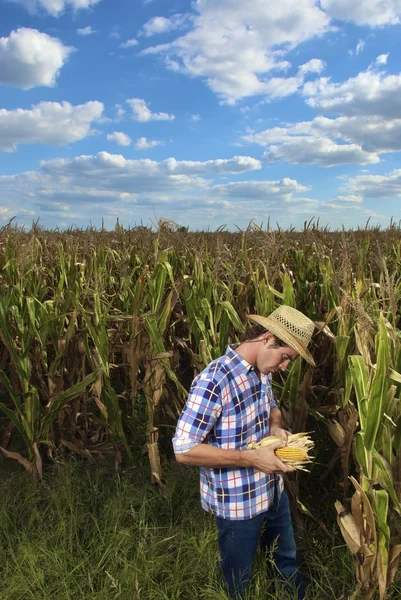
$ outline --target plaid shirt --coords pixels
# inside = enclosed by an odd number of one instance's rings
[[[184,453],[203,442],[220,448],[245,450],[248,444],[270,435],[269,420],[271,408],[278,408],[272,393],[271,375],[261,375],[260,381],[253,367],[230,346],[225,354],[211,363],[194,380],[184,409],[178,421],[173,443],[175,454]],[[283,488],[282,476],[264,473],[254,468],[202,468],[200,470],[201,506],[207,511],[219,517],[234,520],[243,520],[251,518],[267,510],[273,501],[276,486],[280,494]]]

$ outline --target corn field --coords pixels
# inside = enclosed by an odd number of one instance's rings
[[[157,232],[142,226],[127,230],[118,224],[114,231],[81,230],[45,231],[34,225],[29,233],[9,225],[0,231],[0,453],[20,463],[38,483],[46,478],[44,466],[72,454],[94,464],[112,455],[117,471],[123,462],[135,462],[145,450],[148,455],[152,481],[164,492],[162,465],[168,445],[159,442],[170,438],[192,380],[208,362],[224,353],[227,345],[240,339],[249,313],[267,314],[282,303],[298,308],[316,322],[312,351],[317,366],[314,370],[298,359],[274,385],[288,427],[294,433],[308,430],[317,420],[338,447],[325,471],[328,478],[341,463],[342,481],[336,508],[339,527],[354,560],[357,586],[353,597],[372,598],[377,591],[383,600],[398,571],[401,543],[401,228],[393,223],[385,230],[373,228],[332,232],[307,222],[303,232],[262,229],[251,224],[246,231],[188,232],[168,221],[160,221]],[[298,475],[288,483],[298,498]],[[315,440],[318,460],[319,447],[325,440]]]

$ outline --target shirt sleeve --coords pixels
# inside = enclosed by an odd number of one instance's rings
[[[175,454],[179,454],[184,453],[203,442],[221,414],[222,407],[220,386],[214,377],[201,375],[194,382],[192,386],[186,403],[182,413],[179,418],[173,440],[173,446]]]

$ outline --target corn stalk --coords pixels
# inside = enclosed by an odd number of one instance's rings
[[[399,388],[401,377],[393,367],[399,368],[400,352],[397,333],[381,312],[375,342],[376,363],[367,365],[362,355],[353,355],[349,357],[349,366],[358,409],[359,429],[355,437],[354,456],[359,472],[359,483],[354,477],[350,478],[356,490],[352,498],[350,511],[346,509],[340,502],[336,503],[339,525],[345,540],[354,557],[357,585],[354,595],[361,594],[366,598],[372,598],[377,588],[381,600],[385,598],[389,587],[394,579],[397,569],[401,550],[400,539],[401,529],[391,535],[390,522],[399,519],[401,512],[400,484],[399,480],[400,442],[398,433],[401,414]]]

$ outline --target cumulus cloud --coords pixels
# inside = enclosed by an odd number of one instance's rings
[[[134,47],[139,44],[138,43],[138,41],[134,38],[130,38],[132,39],[129,39],[125,42],[121,43],[120,46],[122,48],[129,48]]]
[[[260,162],[250,157],[243,156],[207,161],[179,161],[173,158],[159,162],[148,159],[128,160],[122,156],[102,152],[95,156],[79,156],[74,159],[60,159],[42,162],[38,170],[14,175],[0,176],[0,203],[4,206],[13,206],[15,215],[17,202],[26,208],[33,209],[39,214],[54,215],[57,220],[64,216],[66,226],[72,219],[83,224],[98,217],[111,218],[109,225],[114,225],[116,215],[131,223],[146,218],[153,219],[155,213],[172,219],[177,214],[177,222],[182,222],[183,210],[194,228],[208,228],[214,222],[219,223],[228,221],[246,226],[252,218],[265,220],[267,207],[273,213],[282,210],[283,203],[291,204],[291,214],[305,214],[315,209],[318,203],[302,196],[307,187],[294,180],[286,178],[274,181],[245,181],[215,185],[214,175],[239,174],[261,168]]]
[[[362,164],[377,162],[377,155],[383,153],[401,151],[401,119],[393,119],[385,120],[379,116],[357,116],[355,117],[339,117],[335,119],[330,119],[326,117],[317,117],[311,121],[306,121],[284,127],[277,127],[265,130],[258,133],[251,133],[242,137],[245,141],[258,144],[265,147],[269,147],[274,144],[285,144],[282,153],[282,157],[290,155],[294,161],[298,162],[293,152],[296,148],[305,150],[306,154],[299,158],[299,162],[303,162],[308,154],[308,148],[313,150],[313,146],[316,142],[315,154],[327,156],[328,147],[326,143],[320,145],[319,139],[340,140],[344,143],[356,146],[365,153],[346,150],[344,144],[341,148],[342,152],[336,156],[343,159],[348,158],[347,163],[352,158],[352,163],[358,156],[363,160]],[[272,158],[278,157],[280,153],[279,147],[275,146]]]
[[[81,36],[88,36],[92,35],[96,33],[96,30],[92,29],[92,26],[88,26],[86,27],[77,29],[77,34]]]
[[[164,142],[153,140],[149,140],[148,141],[146,137],[141,137],[136,141],[135,145],[135,149],[138,150],[147,150],[162,144]]]
[[[381,153],[401,151],[401,119],[386,119],[380,116],[361,116],[353,117],[340,117],[336,119],[331,119],[323,117],[318,117],[311,123],[312,131],[317,135],[325,134],[333,138],[340,138],[346,142],[360,145],[366,152],[382,154]]]
[[[153,17],[145,23],[139,34],[149,37],[156,34],[160,34],[179,29],[185,26],[189,23],[191,19],[189,15],[185,14],[176,14],[169,18],[161,16],[157,16]]]
[[[296,93],[303,85],[307,74],[319,74],[325,69],[325,62],[319,59],[313,59],[299,67],[297,75],[293,77],[273,77],[266,83],[265,92],[270,100],[271,99],[282,98]]]
[[[305,74],[310,73],[320,74],[325,68],[326,64],[325,62],[319,59],[314,58],[305,63],[299,67],[299,72],[305,75]]]
[[[156,120],[156,121],[167,120],[174,120],[175,116],[174,115],[161,112],[157,113],[152,113],[144,99],[137,98],[133,98],[126,101],[131,108],[134,114],[134,119],[139,122],[146,122]]]
[[[178,69],[192,77],[197,76],[205,79],[211,89],[229,104],[233,104],[241,98],[267,92],[266,74],[270,74],[275,69],[286,69],[291,65],[283,59],[283,55],[304,41],[323,34],[328,30],[330,19],[314,0],[301,0],[296,3],[292,0],[283,0],[273,5],[263,0],[250,0],[245,3],[241,0],[204,0],[193,5],[198,14],[193,19],[193,29],[170,43],[148,48],[143,53],[155,53],[164,56],[168,67]]]
[[[0,84],[18,87],[24,89],[30,89],[36,86],[53,86],[61,69],[74,49],[64,45],[60,40],[34,29],[20,28],[11,32],[9,36],[0,38]]]
[[[23,218],[20,208],[35,211],[31,215],[25,214],[25,222],[29,222],[33,215],[51,215],[68,225],[71,220],[85,224],[96,215],[110,219],[108,225],[113,226],[117,215],[129,222],[137,222],[139,209],[142,218],[151,218],[156,214],[173,219],[185,210],[192,227],[208,228],[212,222],[229,222],[247,226],[251,218],[259,221],[266,221],[266,210],[275,218],[296,223],[299,219],[319,214],[322,219],[327,218],[332,226],[341,227],[341,223],[353,223],[350,219],[365,218],[375,215],[363,206],[363,192],[344,188],[340,195],[327,201],[319,201],[305,196],[310,188],[294,179],[286,178],[274,180],[246,180],[216,184],[215,176],[230,174],[239,174],[261,168],[260,162],[246,156],[206,161],[180,161],[173,158],[158,162],[149,159],[129,160],[122,156],[102,152],[94,156],[79,156],[74,159],[60,159],[42,162],[39,170],[14,175],[0,176],[0,199],[9,219],[17,213]],[[399,176],[399,189],[401,194],[401,170]]]
[[[350,3],[349,0],[321,0],[320,5],[327,13],[331,18],[345,21],[349,21],[359,25],[366,25],[374,27],[399,24],[401,16],[401,5],[400,0],[354,0]]]
[[[123,132],[113,132],[112,134],[108,134],[107,136],[107,140],[109,141],[116,142],[118,145],[123,146],[128,146],[130,145],[132,141],[131,139],[128,135]]]
[[[178,161],[174,158],[170,158],[160,163],[160,165],[172,172],[184,173],[192,175],[195,174],[217,174],[237,174],[261,169],[261,162],[254,158],[246,156],[236,156],[231,159],[219,159],[204,161]]]
[[[17,197],[22,201],[49,202],[89,204],[98,203],[117,203],[123,199],[129,199],[135,203],[146,198],[159,198],[161,194],[174,195],[178,203],[182,194],[203,193],[210,189],[210,182],[202,176],[226,174],[239,174],[261,168],[260,162],[250,157],[234,157],[230,159],[224,159],[205,161],[178,161],[172,158],[159,162],[148,159],[132,160],[126,159],[121,155],[114,155],[103,151],[95,156],[79,156],[73,159],[59,159],[41,162],[40,170],[27,172],[18,175],[0,176],[0,199]],[[286,188],[286,195],[297,190],[297,186],[293,183]]]
[[[265,0],[249,0],[245,3],[241,0],[203,0],[193,4],[194,14],[191,20],[191,30],[171,42],[149,47],[141,51],[146,54],[158,54],[164,58],[166,66],[170,69],[204,79],[212,90],[219,95],[224,103],[234,104],[241,98],[267,93],[272,97],[282,97],[297,90],[297,80],[291,75],[287,84],[282,81],[287,75],[277,78],[275,71],[287,71],[290,66],[284,57],[302,42],[323,35],[336,27],[335,19],[375,27],[401,23],[401,0],[323,0],[319,3],[315,0],[283,0],[273,5]],[[142,33],[147,36],[174,29],[182,15],[175,15],[171,18],[155,17],[146,23]],[[359,40],[355,50],[356,55],[362,52],[366,42]],[[270,83],[272,75],[277,79]]]
[[[74,106],[67,102],[60,103],[52,102],[42,102],[28,110],[20,109],[8,110],[0,108],[0,151],[14,152],[19,144],[27,144],[38,143],[58,146],[78,141],[93,133],[90,125],[101,118],[104,107],[102,103],[94,101]]]
[[[399,100],[401,92],[401,74],[395,75],[389,75],[381,71],[368,70],[359,73],[357,76],[340,83],[334,83],[328,78],[321,78],[316,81],[304,83],[303,93],[307,100],[307,104],[320,112],[327,112],[345,115],[380,115],[391,118],[401,118],[401,104]]]
[[[376,163],[381,160],[377,154],[364,151],[359,145],[353,144],[339,144],[328,138],[320,137],[312,137],[301,136],[284,142],[279,145],[271,145],[263,157],[267,161],[273,161],[282,160],[288,163],[295,164],[308,164],[326,167],[332,167],[341,164],[367,164]]]
[[[222,195],[236,198],[243,198],[249,200],[290,200],[294,194],[307,191],[309,188],[300,184],[295,180],[284,178],[285,179],[274,181],[250,181],[234,182],[226,184],[213,186],[212,190]]]
[[[396,198],[401,197],[401,169],[397,169],[387,174],[381,175],[362,175],[349,178],[346,183],[342,186],[342,190],[349,194],[360,195],[366,198]]]
[[[76,11],[80,9],[88,9],[102,0],[8,0],[10,1],[22,5],[31,13],[41,10],[45,11],[54,16],[59,16],[66,8],[70,8]]]
[[[335,211],[333,212],[352,211],[361,216],[371,215],[371,211],[366,209],[363,206],[362,208],[363,200],[362,196],[356,195],[348,195],[342,196],[340,195],[330,200],[321,202],[319,207],[320,211],[324,211],[324,209],[329,209],[330,212]]]
[[[364,201],[363,200],[362,196],[358,195],[349,195],[345,196],[337,196],[336,201],[351,204],[360,204]]]
[[[389,58],[389,53],[385,53],[387,54],[382,54],[377,57],[375,63],[378,65],[383,65],[387,64],[388,56]]]

